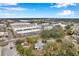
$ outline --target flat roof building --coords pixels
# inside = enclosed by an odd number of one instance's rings
[[[41,30],[41,26],[36,24],[35,22],[34,24],[28,23],[21,23],[23,22],[19,23],[21,22],[17,23],[19,22],[15,23],[10,24],[10,25],[14,32],[16,32],[18,34],[25,34],[35,32],[39,32]]]

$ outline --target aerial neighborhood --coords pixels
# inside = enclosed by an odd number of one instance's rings
[[[77,55],[75,56],[79,55],[79,25],[78,27],[79,23],[79,22],[72,21],[69,20],[72,20],[73,19],[68,20],[68,21],[64,21],[61,19],[60,21],[55,20],[51,19],[53,20],[47,19],[45,20],[41,18],[42,19],[37,19],[33,20],[35,19],[29,20],[28,19],[24,20],[21,19],[19,20],[20,19],[14,20],[9,19],[5,20],[6,19],[2,20],[1,18],[0,23],[0,55],[5,56],[45,56],[60,55]]]

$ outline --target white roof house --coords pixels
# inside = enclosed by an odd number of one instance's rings
[[[45,46],[44,42],[43,44],[41,40],[38,40],[36,44],[35,42],[34,48],[38,50],[43,50],[44,48],[44,44]]]

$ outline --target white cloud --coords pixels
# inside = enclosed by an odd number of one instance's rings
[[[57,8],[70,6],[75,6],[77,4],[73,3],[57,3],[57,4],[53,6],[52,4],[50,7],[50,8],[57,7]]]
[[[29,8],[25,8],[19,7],[16,6],[17,5],[17,3],[0,3],[0,13],[1,11],[4,12],[11,12],[9,11],[13,12],[17,12],[26,11],[35,11],[37,9],[31,8],[33,9]],[[7,7],[10,6],[11,6],[12,5],[17,7]]]
[[[11,11],[22,11],[27,9],[19,7],[14,8],[12,7],[10,8],[5,8],[6,10]]]
[[[17,3],[0,3],[0,6],[6,6],[13,5],[17,5]]]
[[[25,8],[19,7],[15,7],[7,8],[8,7],[4,8],[6,11],[33,11],[37,10],[33,8],[34,9]]]
[[[64,11],[57,13],[60,15],[70,15],[74,14],[74,12],[70,10],[64,10]]]
[[[5,3],[5,5],[17,5],[17,3]]]

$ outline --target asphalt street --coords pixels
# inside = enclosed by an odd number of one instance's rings
[[[8,43],[8,45],[2,47],[2,51],[1,55],[4,56],[17,56],[18,55],[16,49],[14,41],[12,41]],[[14,36],[13,35],[11,31],[9,29],[8,32],[8,38],[6,38],[6,42],[8,40],[16,39],[12,37]]]

